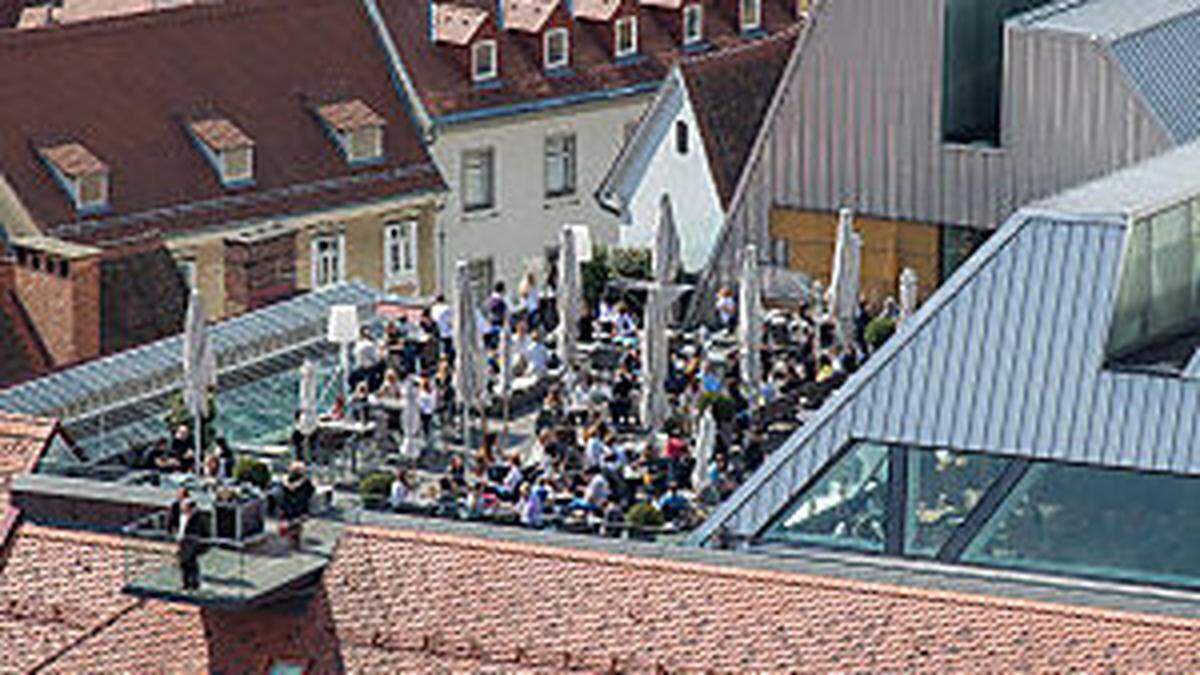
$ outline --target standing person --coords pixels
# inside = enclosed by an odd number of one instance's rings
[[[353,348],[355,367],[350,374],[348,382],[351,388],[355,387],[359,381],[366,381],[369,390],[377,389],[382,378],[382,367],[384,363],[381,358],[380,349],[371,336],[369,327],[364,326],[360,332],[360,336]]]
[[[453,336],[454,332],[453,319],[453,312],[444,295],[439,294],[429,312],[436,325],[440,352],[438,356],[453,360]]]
[[[181,502],[179,522],[176,537],[178,544],[177,557],[182,578],[182,589],[187,590],[197,590],[200,585],[200,572],[198,559],[203,551],[203,534],[202,525],[195,512],[194,502],[189,498]]]
[[[494,286],[493,290],[486,303],[487,321],[487,329],[484,336],[484,342],[486,347],[493,350],[498,348],[500,333],[509,314],[508,302],[505,295],[506,287],[503,281],[498,281]]]
[[[534,271],[528,270],[518,288],[518,293],[521,306],[527,326],[531,328],[539,326],[540,293]]]
[[[732,289],[727,286],[719,290],[715,308],[718,320],[722,329],[729,331],[734,330],[736,325],[737,307],[735,297]]]
[[[438,405],[438,397],[431,378],[427,376],[422,376],[419,381],[419,386],[417,394],[417,400],[422,431],[427,444],[433,443],[432,428],[433,419]]]

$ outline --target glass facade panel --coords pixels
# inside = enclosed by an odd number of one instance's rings
[[[889,489],[889,447],[881,444],[859,443],[845,452],[830,469],[799,497],[763,535],[763,541],[817,543],[883,552],[885,544],[885,523]]]
[[[1136,221],[1130,226],[1123,255],[1115,309],[1109,335],[1108,354],[1110,358],[1127,359],[1141,351],[1172,340],[1196,324],[1200,317],[1200,231],[1200,200],[1185,202]]]
[[[908,555],[933,557],[976,506],[987,490],[1004,471],[1010,460],[993,456],[944,450],[909,450],[908,455],[908,487],[904,553]]]
[[[1200,542],[1195,525],[1200,517],[1200,478],[1048,463],[1035,464],[963,554],[963,560],[971,563],[1149,582],[1200,586]]]

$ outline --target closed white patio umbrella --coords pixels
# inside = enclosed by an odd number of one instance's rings
[[[763,314],[761,280],[757,256],[757,248],[753,245],[747,245],[743,252],[739,279],[738,336],[739,361],[742,381],[751,391],[751,405],[755,405],[761,394],[762,371],[760,353],[762,343],[763,323]]]
[[[216,376],[215,356],[209,342],[206,322],[202,299],[197,289],[192,289],[189,299],[184,329],[182,358],[183,364],[183,389],[184,403],[193,417],[194,425],[193,433],[195,446],[194,470],[197,476],[201,475],[202,463],[202,431],[203,419],[209,414],[208,399],[209,389],[215,384]]]
[[[558,346],[559,356],[565,368],[571,368],[574,363],[577,349],[577,340],[578,322],[583,301],[579,266],[576,253],[575,230],[570,226],[565,226],[561,232],[559,251],[558,293],[557,304],[559,315],[559,335]]]

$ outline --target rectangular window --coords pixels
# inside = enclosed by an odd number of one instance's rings
[[[227,184],[250,180],[253,172],[253,151],[251,147],[247,146],[225,150],[221,153],[223,161],[222,174],[222,181]]]
[[[631,16],[618,19],[615,24],[616,38],[615,53],[618,58],[636,54],[638,50],[638,29],[636,16]]]
[[[564,28],[550,29],[545,33],[544,42],[544,66],[546,70],[551,70],[568,67],[569,63],[569,31]]]
[[[545,197],[557,197],[573,194],[576,189],[576,140],[574,134],[565,134],[548,137],[545,142],[544,158],[545,170]]]
[[[495,178],[494,153],[491,148],[465,151],[463,155],[462,197],[464,210],[471,211],[494,208],[495,204],[494,187]]]
[[[686,155],[689,151],[689,128],[687,123],[682,120],[677,120],[675,127],[675,134],[676,148],[679,155]]]
[[[333,235],[319,236],[312,241],[312,288],[322,288],[339,282],[344,279],[344,235]]]
[[[385,276],[387,285],[408,281],[417,274],[417,250],[418,222],[414,220],[407,220],[386,223],[384,233],[384,256]]]
[[[758,29],[761,25],[761,0],[740,0],[740,23],[742,32]]]
[[[474,81],[479,82],[493,79],[498,75],[497,56],[497,46],[495,41],[487,40],[476,43],[472,49],[472,76]]]
[[[82,175],[77,181],[77,207],[82,208],[104,207],[107,203],[107,174],[102,172],[95,172]]]
[[[683,45],[692,45],[701,42],[703,38],[703,6],[697,3],[685,5],[683,15]]]
[[[355,162],[375,159],[382,156],[382,149],[383,129],[378,126],[365,126],[349,132],[347,148],[349,161]]]

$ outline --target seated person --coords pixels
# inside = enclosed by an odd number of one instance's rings
[[[637,323],[627,303],[622,302],[619,306],[617,312],[614,329],[616,336],[623,338],[636,338],[638,329]]]
[[[360,381],[356,386],[346,406],[347,417],[352,420],[358,422],[365,422],[368,416],[370,392],[367,381]]]
[[[390,487],[389,506],[394,510],[400,509],[403,505],[407,503],[412,493],[412,488],[407,469],[399,468],[396,472]]]
[[[308,514],[311,500],[315,492],[315,487],[307,475],[304,464],[300,462],[294,462],[282,481],[280,496],[280,508],[282,519],[288,521],[297,520]]]
[[[677,483],[672,483],[665,494],[659,499],[658,508],[662,513],[665,520],[669,522],[677,522],[686,518],[690,511],[690,505],[687,499],[680,494]]]
[[[339,395],[335,399],[329,411],[321,415],[319,419],[322,421],[341,421],[346,419],[346,402],[344,397]],[[299,413],[296,414],[298,418]]]
[[[195,443],[189,426],[185,424],[179,424],[176,429],[169,446],[169,457],[166,464],[175,465],[175,470],[191,470],[195,457],[194,453]]]

